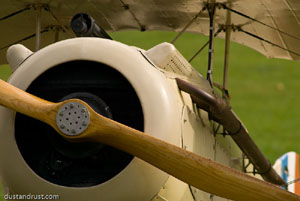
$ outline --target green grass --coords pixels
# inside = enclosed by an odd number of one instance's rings
[[[300,128],[300,93],[298,93],[300,88],[300,63],[298,62],[276,59],[268,59],[253,50],[241,45],[235,43],[231,43],[231,47],[229,75],[229,89],[233,108],[249,130],[250,134],[266,156],[272,163],[280,156],[284,153],[292,150],[300,153],[300,135],[298,131]],[[176,33],[164,32],[146,32],[142,33],[134,31],[135,32],[120,32],[111,34],[114,39],[125,43],[146,49],[165,41],[170,42]],[[179,51],[188,59],[207,41],[207,37],[193,34],[186,34],[175,43]],[[218,38],[215,43],[214,74],[214,81],[221,82],[222,78],[224,54],[224,40]],[[205,75],[207,68],[207,48],[192,62],[192,65]],[[8,65],[0,66],[0,78],[7,79],[11,72]]]
[[[9,65],[0,65],[0,79],[7,80],[11,73],[11,69],[10,69]],[[4,196],[2,191],[1,184],[0,185],[0,201],[4,201]]]
[[[11,73],[11,69],[10,69],[9,65],[0,65],[0,79],[7,80],[9,77]]]
[[[0,79],[7,80],[11,73],[11,69],[10,69],[9,65],[0,65]],[[2,191],[2,187],[0,183],[0,201],[4,201],[4,196]]]

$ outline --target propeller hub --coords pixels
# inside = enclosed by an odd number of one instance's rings
[[[90,115],[88,109],[82,104],[78,102],[69,102],[65,104],[59,109],[59,110],[56,116],[56,123],[60,131],[67,135],[71,136],[75,136],[80,134],[84,132],[88,127],[90,122]]]

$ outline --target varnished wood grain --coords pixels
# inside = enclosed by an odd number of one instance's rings
[[[42,121],[49,124],[53,127],[55,127],[55,120],[56,110],[55,110],[58,106],[59,105],[39,98],[15,87],[0,79],[0,94],[1,102],[0,104],[4,106],[24,114],[26,115]]]
[[[62,103],[53,103],[40,99],[14,87],[3,81],[0,81],[0,104],[34,118],[38,119],[47,123],[58,130],[55,123],[56,113],[63,104],[70,101],[76,101],[80,102],[88,107],[91,118],[91,123],[86,131],[80,135],[72,137],[60,134],[71,141],[95,141],[107,144],[136,156],[168,173],[189,184],[207,192],[234,200],[241,201],[300,201],[300,197],[286,191],[272,184],[262,181],[230,168],[170,144],[146,134],[106,118],[96,113],[85,103],[79,100],[68,100]]]

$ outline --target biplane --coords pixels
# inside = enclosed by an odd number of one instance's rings
[[[13,72],[7,83],[0,80],[0,174],[4,193],[8,200],[18,199],[24,195],[26,199],[37,200],[43,195],[59,195],[59,200],[124,201],[213,201],[233,200],[250,201],[256,200],[285,201],[300,201],[299,156],[296,152],[287,153],[272,166],[249,135],[245,126],[231,108],[227,85],[228,62],[231,40],[252,48],[268,57],[299,60],[300,56],[300,2],[289,0],[224,1],[212,0],[161,1],[121,0],[59,1],[39,0],[2,0],[0,8],[0,38],[0,63],[9,63]],[[200,75],[173,45],[185,31],[208,35],[210,39],[195,55],[208,45],[208,63],[206,75]],[[121,43],[112,39],[107,32],[130,29],[143,31],[154,30],[174,31],[178,33],[171,43],[165,42],[146,50]],[[213,77],[214,37],[225,38],[224,80],[222,84],[215,83]]]

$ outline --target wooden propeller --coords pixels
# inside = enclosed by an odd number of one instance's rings
[[[136,156],[177,178],[197,188],[215,195],[238,201],[252,201],[256,200],[267,201],[300,201],[300,197],[284,190],[277,186],[257,179],[208,159],[187,151],[144,133],[131,128],[97,114],[85,102],[75,99],[68,100],[60,103],[53,103],[39,98],[21,90],[1,80],[0,81],[0,104],[11,109],[47,123],[55,129],[61,135],[67,139],[73,141],[91,141],[103,143],[124,151]],[[88,109],[90,117],[90,122],[87,128],[83,133],[74,135],[67,135],[63,133],[57,125],[57,115],[62,107],[71,103],[79,103],[83,105]]]

